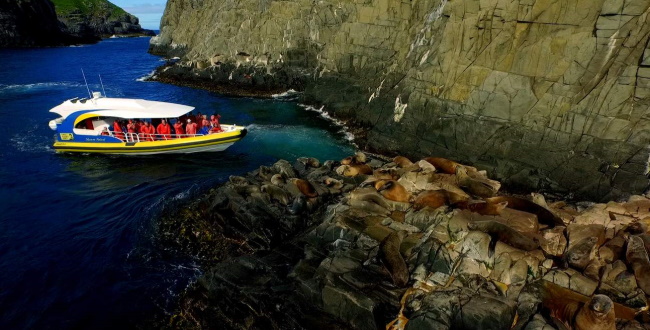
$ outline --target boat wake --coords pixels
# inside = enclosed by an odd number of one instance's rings
[[[47,136],[43,136],[38,133],[36,133],[38,126],[34,125],[35,126],[28,127],[23,133],[14,135],[10,139],[11,143],[17,150],[21,152],[36,153],[49,152],[53,153],[55,152],[51,145],[51,139]]]
[[[36,92],[46,90],[52,90],[65,89],[71,87],[83,87],[84,85],[78,83],[72,82],[44,82],[42,83],[24,84],[20,84],[4,85],[0,84],[0,94],[11,93],[25,93]]]
[[[350,142],[356,147],[358,146],[354,142],[354,136],[348,129],[344,122],[340,120],[336,119],[331,116],[324,110],[324,106],[319,107],[321,108],[316,108],[312,106],[303,104],[297,104],[306,110],[311,111],[319,113],[321,117],[330,122],[336,126],[340,127],[340,133],[343,134],[345,139]]]

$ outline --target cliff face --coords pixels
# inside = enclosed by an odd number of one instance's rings
[[[0,47],[18,47],[43,46],[53,46],[67,44],[69,43],[69,38],[61,32],[61,26],[57,18],[53,5],[50,1],[42,0],[0,0]]]
[[[59,20],[65,25],[65,33],[82,38],[93,38],[98,40],[102,37],[108,37],[112,35],[154,35],[153,31],[141,29],[138,18],[126,12],[119,7],[105,0],[53,0]]]
[[[510,185],[556,189],[592,198],[609,198],[632,192],[643,192],[648,186],[648,141],[650,137],[650,49],[648,51],[650,0],[452,0],[267,1],[169,0],[161,26],[161,34],[152,40],[151,52],[183,57],[184,62],[165,69],[170,75],[201,77],[213,82],[257,86],[301,84],[305,102],[325,105],[325,109],[368,129],[365,147],[389,153],[397,151],[414,157],[436,155],[467,162],[489,170]]]

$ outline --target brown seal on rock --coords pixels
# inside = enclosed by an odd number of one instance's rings
[[[265,193],[269,196],[270,200],[275,200],[284,205],[288,205],[290,201],[290,198],[288,193],[284,190],[283,189],[273,185],[267,185],[269,184],[265,185],[261,185],[261,192]]]
[[[421,209],[425,207],[437,208],[444,205],[463,205],[467,203],[467,197],[456,193],[442,189],[440,190],[429,190],[421,192],[415,199],[414,204],[414,209],[417,210]]]
[[[392,174],[394,172],[389,169],[377,169],[373,171],[373,176],[378,179],[385,180],[395,180],[399,178]]]
[[[562,259],[564,263],[564,267],[567,268],[570,266],[582,271],[591,263],[595,256],[595,250],[597,249],[598,237],[586,237],[580,241],[570,247],[565,253]]]
[[[410,166],[414,164],[412,161],[405,157],[401,156],[396,156],[393,160],[393,161],[397,166],[402,168]]]
[[[463,166],[456,162],[452,161],[448,159],[436,157],[427,157],[423,159],[428,162],[436,168],[440,172],[448,174],[455,174],[458,167]]]
[[[371,167],[365,164],[360,165],[356,164],[352,165],[343,165],[337,168],[336,171],[337,174],[342,175],[348,177],[354,177],[361,174],[368,175],[372,175],[373,171]]]
[[[650,292],[650,261],[647,252],[645,248],[643,239],[637,236],[630,236],[627,243],[626,260],[633,270],[639,287],[648,295]]]
[[[286,183],[286,181],[283,175],[281,174],[275,174],[271,177],[270,182],[273,184],[277,186],[280,186]]]
[[[473,212],[483,215],[498,215],[507,207],[508,203],[506,202],[499,202],[499,203],[480,201],[462,201],[458,203],[457,202],[456,206],[461,209],[466,209]]]
[[[318,193],[312,184],[308,181],[307,180],[294,178],[295,179],[291,179],[291,182],[296,185],[299,191],[304,195],[309,198],[313,198],[318,196]]]
[[[343,165],[364,164],[366,163],[367,159],[366,155],[362,152],[357,152],[354,156],[350,156],[345,158],[341,160],[341,164]]]
[[[549,210],[532,201],[526,199],[508,196],[495,196],[497,197],[486,198],[485,201],[489,203],[500,203],[507,202],[507,207],[513,209],[534,214],[536,215],[540,224],[544,224],[552,228],[556,226],[564,226],[564,223],[562,219]]]
[[[616,329],[615,322],[615,315],[613,302],[607,295],[597,294],[592,297],[589,303],[583,305],[579,310],[575,318],[574,327],[577,330],[612,330]]]
[[[394,201],[408,203],[411,197],[409,193],[402,185],[395,181],[391,180],[380,180],[374,183],[375,189],[385,198]]]
[[[398,287],[404,287],[407,285],[409,278],[409,272],[405,261],[400,252],[400,247],[403,240],[407,235],[406,231],[401,230],[393,232],[381,241],[378,254],[379,258],[390,274],[394,284]]]
[[[486,221],[479,221],[468,223],[468,229],[480,231],[484,232],[490,235],[491,239],[489,246],[488,255],[493,256],[497,241],[500,241],[515,248],[527,251],[531,251],[536,249],[539,247],[539,243],[535,240],[517,231],[506,225],[496,221],[490,220]]]
[[[486,177],[479,176],[473,177],[469,175],[468,168],[463,166],[457,166],[456,169],[456,175],[457,181],[459,186],[463,188],[467,191],[474,195],[486,198],[489,197],[495,196],[501,186],[500,182],[493,180],[491,180]]]
[[[304,166],[309,167],[316,168],[320,167],[320,163],[319,160],[313,157],[301,157],[296,160],[304,165]]]

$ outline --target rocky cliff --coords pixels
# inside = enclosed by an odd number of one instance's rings
[[[128,36],[143,35],[154,35],[153,31],[143,29],[139,24],[139,19],[123,10],[123,9],[105,0],[53,0],[59,20],[64,24],[66,33],[77,37],[97,40],[114,35],[124,35]]]
[[[57,18],[53,5],[50,1],[38,0],[0,0],[0,47],[20,47],[43,46],[51,46],[64,45],[73,42],[68,36],[61,32],[61,25]]]
[[[57,46],[85,43],[93,43],[98,41],[103,37],[109,37],[113,35],[135,36],[142,35],[155,35],[152,31],[142,29],[138,23],[138,18],[125,12],[120,8],[105,0],[84,0],[0,0],[0,47],[24,47]]]
[[[415,157],[435,155],[457,159],[491,171],[511,187],[520,186],[551,189],[597,199],[641,192],[648,188],[650,61],[648,48],[650,0],[411,0],[274,1],[270,0],[169,0],[161,26],[161,34],[152,41],[151,52],[182,57],[183,61],[159,71],[162,78],[189,78],[206,82],[270,89],[295,85],[304,90],[303,101],[317,105],[367,131],[361,146],[388,153],[399,151]]]

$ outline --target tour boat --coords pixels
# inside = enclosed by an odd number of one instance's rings
[[[185,118],[195,107],[164,102],[151,101],[140,99],[110,98],[102,96],[100,92],[94,92],[92,98],[76,98],[68,100],[49,110],[61,116],[49,122],[49,126],[57,132],[53,147],[58,152],[94,153],[133,155],[146,155],[150,154],[211,152],[222,151],[241,139],[247,134],[247,130],[243,126],[221,124],[219,129],[212,130],[206,134],[156,134],[128,133],[127,128],[123,126],[123,132],[116,132],[111,129],[115,120],[144,119],[153,120]]]

